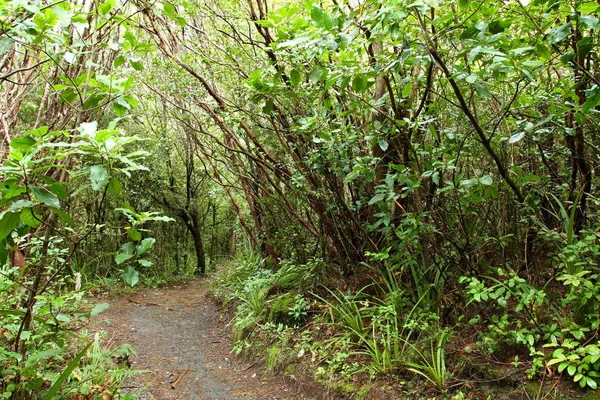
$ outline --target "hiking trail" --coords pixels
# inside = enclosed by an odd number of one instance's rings
[[[230,329],[227,325],[227,317],[219,312],[217,304],[208,296],[208,279],[200,279],[161,289],[143,289],[129,295],[110,296],[99,300],[110,304],[109,309],[96,317],[95,324],[97,330],[105,330],[108,335],[108,345],[128,343],[136,349],[138,355],[128,358],[132,369],[151,371],[130,379],[126,385],[126,391],[131,393],[146,385],[151,386],[140,395],[140,400],[165,400],[169,399],[194,400],[273,400],[313,399],[299,391],[299,386],[267,373],[252,361],[244,361],[232,355]]]

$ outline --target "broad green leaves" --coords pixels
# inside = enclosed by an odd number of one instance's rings
[[[57,196],[51,192],[43,188],[35,187],[31,187],[30,190],[33,195],[37,200],[42,202],[49,207],[60,208],[60,202]]]
[[[123,278],[127,284],[128,284],[133,287],[134,286],[139,282],[139,272],[132,267],[133,266],[129,266],[123,270]]]
[[[311,9],[311,18],[317,27],[327,30],[331,30],[333,27],[333,21],[331,17],[321,8],[315,5],[313,5]]]
[[[99,4],[99,10],[100,14],[105,15],[111,12],[115,6],[116,4],[116,0],[106,0]]]
[[[0,221],[0,242],[8,236],[17,226],[20,220],[20,215],[15,213],[9,212],[5,212]]]
[[[363,74],[357,74],[354,78],[352,82],[352,90],[359,93],[366,91],[369,85],[368,82],[367,77]]]
[[[105,167],[101,165],[95,165],[90,168],[90,176],[91,186],[94,191],[99,191],[104,189],[108,184],[110,180],[110,177]]]
[[[119,265],[132,258],[136,255],[136,246],[134,242],[130,242],[122,245],[115,257],[115,262]]]
[[[155,238],[146,238],[137,244],[134,242],[130,242],[123,244],[117,253],[115,257],[115,261],[118,265],[123,263],[135,257],[140,256],[147,252],[153,246],[155,242]]]
[[[142,240],[138,246],[137,249],[137,253],[138,255],[142,255],[148,251],[153,246],[155,242],[155,238],[145,238],[147,239]]]

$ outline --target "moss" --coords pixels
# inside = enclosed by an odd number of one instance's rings
[[[580,397],[578,398],[581,400],[600,400],[600,390],[598,391],[591,391],[587,393]]]
[[[338,393],[351,393],[353,394],[357,392],[357,388],[352,384],[348,382],[342,381],[338,381],[334,382],[330,385],[332,390]]]

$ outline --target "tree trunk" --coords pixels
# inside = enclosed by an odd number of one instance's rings
[[[204,275],[206,271],[206,262],[204,249],[199,220],[198,221],[198,216],[194,213],[190,214],[184,210],[180,210],[178,214],[183,220],[188,230],[192,236],[194,242],[194,246],[197,259],[197,265],[195,273],[197,275]]]
[[[196,275],[204,275],[206,271],[206,264],[205,255],[199,220],[197,215],[194,212],[191,216],[191,224],[188,224],[188,228],[193,237],[194,245],[195,250],[197,258],[197,262]]]
[[[198,228],[187,226],[192,236],[194,243],[195,252],[197,257],[197,262],[196,275],[204,275],[206,271],[206,263],[204,250],[203,245],[202,237],[200,232]]]

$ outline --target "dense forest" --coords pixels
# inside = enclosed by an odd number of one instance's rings
[[[104,348],[101,335],[87,332],[87,322],[108,306],[93,303],[93,292],[100,287],[156,286],[208,274],[214,297],[233,318],[234,354],[257,358],[270,371],[290,375],[303,373],[341,396],[360,398],[503,398],[496,390],[522,393],[523,398],[594,398],[600,379],[600,208],[595,171],[600,159],[600,59],[595,47],[600,40],[599,2],[579,0],[386,0],[271,1],[267,0],[0,0],[0,395],[12,399],[137,398],[120,392],[124,379],[138,373],[117,360],[133,350],[127,346]]]

